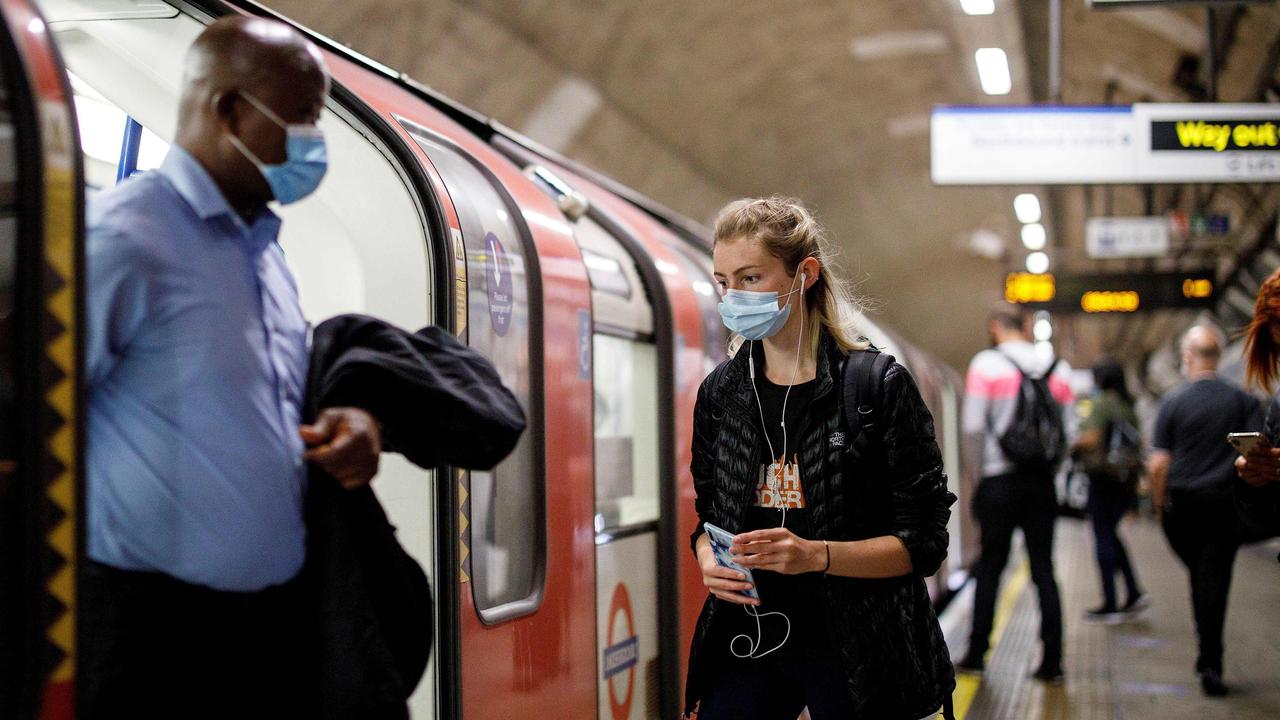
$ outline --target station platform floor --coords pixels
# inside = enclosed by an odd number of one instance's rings
[[[1039,609],[1024,556],[1015,553],[1002,583],[992,647],[983,675],[960,674],[954,699],[957,718],[964,720],[1125,720],[1141,718],[1212,720],[1280,720],[1280,544],[1274,542],[1244,547],[1236,558],[1225,632],[1224,679],[1231,692],[1224,698],[1204,697],[1194,672],[1195,638],[1187,576],[1154,520],[1126,518],[1120,531],[1136,564],[1139,581],[1151,598],[1151,607],[1127,623],[1112,625],[1088,624],[1082,619],[1085,610],[1101,602],[1091,532],[1085,520],[1060,519],[1055,538],[1055,567],[1063,604],[1065,683],[1054,687],[1029,678],[1039,660]],[[972,604],[972,582],[943,612],[941,619],[954,659],[959,659],[967,646]]]

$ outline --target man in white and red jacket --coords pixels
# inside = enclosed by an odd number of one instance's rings
[[[1009,433],[1019,418],[1020,394],[1026,392],[1024,377],[1042,381],[1052,399],[1046,399],[1050,412],[1061,413],[1059,444],[1064,450],[1074,432],[1073,394],[1069,382],[1071,369],[1066,362],[1040,351],[1028,339],[1026,313],[1019,307],[1003,303],[992,310],[988,323],[993,348],[979,352],[971,361],[966,378],[966,396],[962,423],[967,447],[980,462],[981,480],[973,500],[973,513],[981,528],[981,554],[975,569],[975,600],[972,632],[968,651],[958,665],[959,669],[981,673],[989,644],[1000,577],[1008,559],[1013,530],[1022,527],[1040,604],[1043,653],[1035,678],[1054,683],[1063,681],[1061,603],[1052,561],[1054,523],[1057,511],[1054,452],[1049,452],[1045,463],[1028,464],[1010,456]]]

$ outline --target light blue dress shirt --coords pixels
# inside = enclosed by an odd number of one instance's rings
[[[162,572],[185,581],[222,590],[252,591],[292,579],[303,565],[305,538],[302,510],[305,475],[298,429],[308,361],[306,322],[300,309],[296,284],[276,243],[281,220],[266,208],[248,225],[230,207],[202,165],[176,145],[158,170],[142,174],[92,198],[87,218],[88,552],[91,559],[122,569]]]

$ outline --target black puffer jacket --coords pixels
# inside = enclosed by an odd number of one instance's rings
[[[844,356],[826,332],[820,340],[815,391],[801,437],[801,477],[817,479],[804,487],[814,539],[844,541],[891,535],[900,538],[910,553],[914,570],[910,576],[877,580],[824,576],[831,632],[842,658],[855,717],[878,720],[917,719],[940,707],[955,685],[949,654],[923,580],[938,570],[948,548],[947,522],[955,496],[948,491],[931,416],[910,374],[896,362],[886,371],[879,433],[865,457],[853,463],[836,434],[845,431],[840,402]],[[747,367],[745,350],[713,371],[700,387],[695,413],[692,469],[699,523],[690,540],[695,543],[702,531],[701,522],[710,522],[735,533],[742,527],[754,489],[762,435]],[[702,697],[707,666],[701,647],[716,614],[726,604],[709,594],[696,627],[691,650],[684,712],[690,713]],[[756,343],[756,364],[763,367],[763,350]]]

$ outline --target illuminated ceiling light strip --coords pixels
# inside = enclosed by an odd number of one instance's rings
[[[1018,220],[1022,223],[1037,223],[1041,221],[1042,214],[1040,205],[1037,195],[1030,193],[1023,193],[1018,195],[1014,199],[1014,209]]]
[[[963,11],[969,15],[990,15],[994,13],[995,5],[994,0],[960,0],[960,4]]]
[[[1012,88],[1011,77],[1007,57],[1003,49],[997,48],[980,48],[975,53],[975,58],[983,91],[990,95],[1004,95],[1009,94]]]
[[[1045,317],[1040,317],[1034,321],[1033,330],[1033,336],[1036,341],[1048,341],[1052,339],[1053,331],[1051,320]]]
[[[1021,230],[1021,241],[1028,250],[1036,251],[1041,250],[1046,246],[1046,232],[1044,226],[1037,222],[1025,224]]]
[[[1026,267],[1027,271],[1035,274],[1042,274],[1048,271],[1050,264],[1050,260],[1047,254],[1043,252],[1031,252],[1026,259]]]

